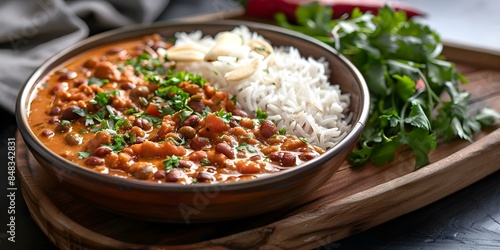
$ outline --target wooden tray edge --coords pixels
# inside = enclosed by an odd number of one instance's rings
[[[69,218],[55,206],[44,191],[34,179],[29,168],[29,164],[27,159],[31,157],[29,152],[18,130],[16,134],[17,147],[16,147],[18,158],[16,163],[19,177],[22,194],[33,219],[47,237],[58,247],[62,249],[76,249],[82,249],[82,242],[92,242],[88,249],[93,249],[103,247],[115,246],[120,249],[129,248],[136,248],[142,246],[119,241],[96,233],[80,225]]]
[[[469,146],[431,165],[343,199],[321,206],[314,210],[301,213],[263,227],[252,229],[228,236],[192,244],[172,246],[156,245],[146,247],[155,249],[160,248],[191,249],[208,248],[227,249],[231,246],[260,247],[265,246],[285,248],[309,248],[319,247],[368,229],[432,203],[473,183],[500,169],[496,161],[500,156],[500,129],[497,129]],[[35,221],[54,244],[62,249],[80,248],[87,249],[113,246],[117,249],[140,248],[145,246],[138,245],[113,239],[94,232],[76,223],[62,213],[50,200],[47,195],[38,185],[33,178],[27,165],[20,161],[18,165],[18,171],[24,198]],[[18,155],[29,157],[29,152],[21,147],[24,143],[18,132]],[[439,183],[439,179],[447,178],[446,185],[426,186],[425,183]],[[481,157],[485,151],[498,157]],[[356,218],[352,217],[351,211],[357,211]],[[477,169],[478,162],[484,164],[481,168]],[[36,199],[30,196],[29,192],[35,195]],[[452,171],[457,171],[452,175],[448,174]]]

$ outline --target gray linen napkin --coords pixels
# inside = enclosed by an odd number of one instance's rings
[[[90,1],[70,0],[66,1],[60,0],[0,0],[0,107],[14,114],[16,98],[20,88],[34,71],[38,67],[47,59],[59,51],[85,38],[91,34],[118,27],[139,23],[149,23],[154,21],[165,9],[168,4],[169,0],[96,0]]]

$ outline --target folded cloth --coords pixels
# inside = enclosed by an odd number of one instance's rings
[[[16,98],[21,87],[29,77],[46,59],[65,48],[85,38],[91,34],[123,26],[140,23],[151,23],[164,11],[168,4],[169,0],[91,0],[70,0],[66,1],[60,0],[5,0],[0,2],[0,107],[14,114]]]

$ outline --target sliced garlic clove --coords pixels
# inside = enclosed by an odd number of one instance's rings
[[[173,61],[184,62],[203,61],[205,56],[206,55],[202,52],[193,50],[189,50],[169,51],[167,49],[166,55],[167,59]]]
[[[258,39],[254,39],[249,41],[245,44],[248,46],[254,51],[259,54],[264,55],[262,56],[267,57],[274,53],[274,50],[272,46],[267,41]]]
[[[167,51],[177,51],[190,50],[197,51],[201,52],[205,54],[209,51],[205,48],[201,46],[192,44],[186,44],[188,43],[184,44],[175,45],[169,48]]]
[[[237,68],[231,71],[227,72],[224,76],[225,79],[230,82],[235,82],[240,81],[249,77],[255,73],[258,68],[259,64],[259,60],[255,59],[249,64],[245,65],[244,65]]]
[[[216,61],[218,56],[226,56],[230,54],[233,50],[242,45],[242,39],[239,35],[229,32],[222,32],[218,37],[216,43],[206,54],[204,59],[207,61]]]

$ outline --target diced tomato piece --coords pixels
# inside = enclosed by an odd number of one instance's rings
[[[146,114],[158,117],[160,114],[160,112],[157,106],[158,105],[156,105],[152,103],[150,103],[146,109],[145,112]]]

